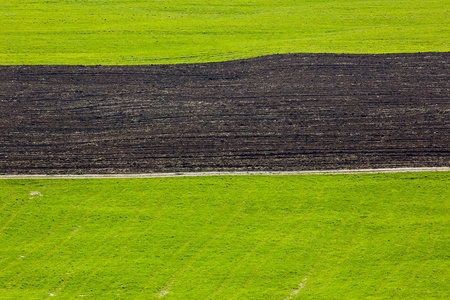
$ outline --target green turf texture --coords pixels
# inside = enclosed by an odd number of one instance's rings
[[[43,299],[52,295],[65,299],[77,298],[82,295],[96,299],[110,299],[118,295],[125,299],[289,299],[449,299],[450,265],[450,172],[364,175],[252,176],[232,176],[138,179],[20,180],[0,180],[0,299]]]
[[[123,0],[48,0],[2,0],[0,4],[0,65],[45,64],[94,65],[98,64],[123,65],[223,61],[279,53],[313,52],[342,53],[387,53],[439,51],[446,52],[450,50],[450,0],[253,0],[231,1],[216,0],[200,1],[174,0],[163,1]]]

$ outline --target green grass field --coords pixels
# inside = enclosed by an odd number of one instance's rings
[[[30,0],[2,0],[0,4],[0,65],[33,64],[147,64],[221,61],[279,53],[310,52],[345,53],[385,53],[438,51],[445,52],[450,51],[450,0],[244,0],[227,1],[211,0],[205,1],[171,0],[165,1],[121,0],[68,0],[64,1]]]
[[[135,179],[23,180],[0,180],[0,299],[42,299],[54,296],[65,299],[84,297],[96,299],[126,298],[141,299],[446,299],[450,298],[450,214],[449,172],[365,175],[247,176]],[[381,53],[449,51],[450,21],[450,0],[288,0],[197,1],[177,0],[162,1],[122,0],[1,0],[0,5],[0,65],[41,64],[95,65],[100,64],[149,64],[221,61],[279,53],[314,52],[341,53]]]
[[[251,176],[234,176],[139,179],[19,180],[0,180],[0,299],[42,299],[53,295],[64,299],[86,297],[97,299],[110,299],[118,295],[122,298],[147,299],[291,299],[449,299],[450,265],[450,214],[449,172],[365,175]]]

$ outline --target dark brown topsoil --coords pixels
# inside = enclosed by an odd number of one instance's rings
[[[276,55],[230,62],[199,64],[138,66],[0,66],[0,173],[122,173],[227,170],[297,170],[362,168],[450,166],[450,53],[421,53],[416,54],[359,55],[315,54]]]

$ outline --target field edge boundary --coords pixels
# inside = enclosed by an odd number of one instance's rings
[[[417,167],[415,168],[390,168],[368,169],[349,169],[327,170],[314,170],[292,171],[216,171],[194,172],[178,172],[156,173],[115,174],[61,174],[55,175],[33,174],[22,174],[0,175],[0,179],[104,179],[127,178],[151,178],[174,177],[188,177],[211,176],[228,176],[263,175],[325,175],[354,174],[394,173],[421,172],[446,172],[450,171],[450,167]]]

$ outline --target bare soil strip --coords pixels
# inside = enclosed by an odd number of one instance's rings
[[[422,172],[435,172],[442,171],[446,172],[450,171],[450,167],[433,167],[431,168],[401,168],[369,169],[325,170],[297,171],[245,171],[227,172],[223,171],[219,172],[191,172],[161,173],[122,174],[101,174],[65,175],[33,175],[27,174],[17,175],[0,175],[0,179],[97,179],[120,178],[149,178],[172,177],[185,177],[208,176],[231,176],[254,175],[302,175],[347,174],[363,174],[386,173]]]
[[[415,167],[450,167],[450,53],[417,53],[412,54],[359,55],[339,54],[304,54],[278,55],[220,63],[142,66],[0,66],[0,174],[97,174],[101,173],[124,174],[220,171],[280,171],[325,170]]]

